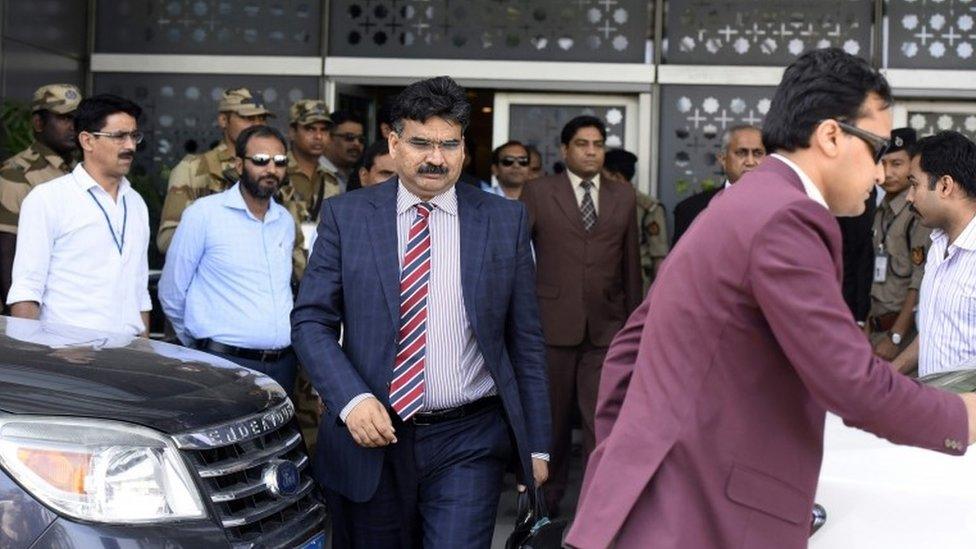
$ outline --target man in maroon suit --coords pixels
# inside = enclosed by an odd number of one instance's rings
[[[890,89],[884,78],[866,62],[834,48],[807,53],[787,68],[775,95],[763,129],[763,140],[772,157],[714,200],[664,263],[648,298],[614,340],[603,368],[596,427],[599,445],[590,460],[577,517],[566,543],[579,548],[713,548],[805,548],[822,453],[825,410],[893,442],[961,455],[976,438],[976,394],[955,395],[922,385],[895,372],[889,364],[876,357],[848,311],[841,294],[841,237],[834,215],[859,215],[872,185],[884,177],[880,163],[891,130]]]
[[[602,362],[611,340],[643,298],[639,251],[639,234],[635,215],[637,194],[630,183],[601,178],[606,131],[602,122],[593,116],[579,116],[569,121],[561,131],[562,152],[567,168],[566,172],[534,181],[523,188],[521,198],[528,210],[537,265],[537,292],[547,354],[552,419],[551,474],[546,493],[550,512],[557,515],[566,484],[573,411],[578,408],[582,420],[584,451],[587,456],[595,446],[593,423]]]

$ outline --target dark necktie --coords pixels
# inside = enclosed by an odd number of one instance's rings
[[[580,184],[584,192],[580,207],[583,225],[587,232],[591,232],[597,220],[597,214],[590,190],[595,186],[591,181],[585,180]]]

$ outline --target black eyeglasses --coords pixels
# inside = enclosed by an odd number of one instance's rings
[[[363,134],[345,133],[331,133],[332,136],[340,138],[344,141],[348,143],[357,142],[361,144],[365,144],[366,140],[365,136]]]
[[[272,155],[261,153],[247,157],[243,157],[247,160],[250,160],[255,166],[265,166],[269,164],[269,162],[273,162],[276,167],[286,167],[288,164],[288,157],[285,155]]]
[[[500,159],[500,164],[505,167],[510,167],[517,163],[520,167],[525,167],[529,166],[530,162],[527,157],[513,157],[507,156]]]
[[[879,164],[890,148],[890,141],[885,138],[841,121],[837,120],[837,124],[844,132],[859,138],[869,145],[873,152],[873,157],[875,164]]]

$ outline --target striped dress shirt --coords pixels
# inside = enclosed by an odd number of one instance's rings
[[[425,379],[425,399],[421,412],[456,407],[496,393],[495,385],[487,369],[465,310],[462,291],[460,261],[460,230],[456,190],[452,187],[447,191],[427,201],[435,207],[428,218],[431,237],[431,274],[429,285]],[[416,205],[423,201],[405,188],[401,181],[397,195],[397,219],[398,257],[402,268],[408,241],[409,229],[416,216]]]
[[[959,368],[976,357],[976,217],[950,246],[946,232],[937,229],[931,234],[932,244],[928,254],[920,293],[919,318],[919,376]]]

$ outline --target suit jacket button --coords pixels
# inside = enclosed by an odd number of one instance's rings
[[[952,440],[947,438],[944,443],[945,447],[951,449],[953,448],[953,442]]]

